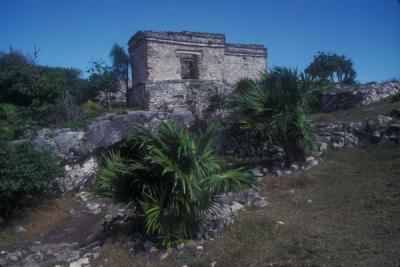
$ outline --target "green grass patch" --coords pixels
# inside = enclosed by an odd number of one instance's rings
[[[313,121],[318,122],[352,122],[363,121],[369,118],[375,118],[381,114],[388,114],[392,109],[400,107],[400,102],[390,102],[386,101],[384,102],[376,103],[368,105],[353,108],[346,110],[340,110],[328,113],[317,113],[312,115]]]

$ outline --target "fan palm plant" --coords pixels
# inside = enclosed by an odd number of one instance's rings
[[[275,67],[268,73],[261,73],[259,78],[248,84],[248,88],[236,94],[235,98],[238,108],[232,112],[231,122],[240,129],[246,132],[253,138],[282,146],[286,156],[287,163],[304,159],[305,155],[314,148],[315,144],[310,129],[310,120],[307,113],[320,95],[323,84],[319,81],[314,80],[304,73],[300,73],[295,69],[280,67]]]
[[[157,133],[150,131],[142,126],[121,145],[120,150],[112,152],[105,156],[103,165],[98,172],[94,191],[98,194],[111,197],[118,202],[130,203],[134,206],[138,220],[148,234],[158,238],[162,245],[167,245],[187,239],[191,239],[195,233],[201,229],[209,218],[208,214],[216,203],[216,197],[219,193],[229,190],[241,190],[246,185],[253,184],[254,178],[249,173],[241,168],[228,170],[225,162],[213,153],[211,141],[214,126],[210,125],[202,135],[191,135],[186,129],[175,126],[169,123],[161,123]]]

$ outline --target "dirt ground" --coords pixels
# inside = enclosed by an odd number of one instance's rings
[[[205,244],[203,250],[197,250],[189,245],[176,253],[170,253],[163,261],[159,259],[160,252],[155,256],[150,253],[133,254],[122,244],[108,240],[99,249],[100,256],[90,266],[215,266],[390,266],[400,266],[400,147],[369,147],[328,151],[324,162],[311,170],[287,176],[273,177],[264,177],[260,186],[261,195],[265,196],[269,204],[266,208],[258,209],[254,208],[239,212],[234,224],[223,231],[218,238]],[[28,230],[25,236],[16,238],[11,230],[15,223],[11,223],[4,229],[0,229],[0,248],[5,249],[25,240],[31,241],[45,233],[46,238],[53,241],[63,240],[62,234],[72,242],[83,237],[90,233],[85,225],[91,228],[96,224],[95,220],[86,224],[81,221],[83,217],[71,218],[70,207],[80,208],[75,199],[51,200],[47,209],[42,204],[15,219]]]

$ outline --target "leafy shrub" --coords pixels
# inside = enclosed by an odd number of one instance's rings
[[[395,102],[400,102],[400,92],[396,94],[395,94],[390,98],[390,102],[394,103]]]
[[[9,215],[12,210],[17,207],[26,196],[37,196],[44,192],[50,181],[62,173],[61,169],[57,164],[50,154],[35,150],[32,144],[28,142],[25,142],[20,144],[0,143],[0,215],[6,217]]]
[[[82,106],[82,108],[85,114],[91,117],[98,115],[103,108],[103,107],[100,103],[92,101],[93,100],[87,100]]]
[[[67,91],[74,96],[74,100],[79,101],[84,99],[87,90],[89,90],[86,81],[80,78],[80,71],[75,69],[42,66],[36,65],[30,57],[16,50],[11,50],[8,52],[0,51],[0,102],[5,103],[10,103],[29,111],[30,116],[35,120],[41,123],[41,125],[47,125],[54,122],[64,115],[64,106],[60,105],[63,94]]]
[[[231,121],[233,126],[241,130],[256,140],[260,140],[281,146],[284,150],[288,164],[296,160],[303,160],[305,157],[315,146],[313,137],[310,129],[311,125],[310,118],[306,115],[313,103],[317,101],[319,95],[321,90],[322,82],[314,80],[302,73],[294,69],[277,67],[272,69],[270,73],[262,73],[258,79],[253,81],[252,85],[246,90],[240,93],[236,94],[235,98],[238,107],[231,115]]]
[[[0,104],[0,141],[7,141],[16,139],[24,137],[28,129],[30,129],[35,126],[34,122],[30,119],[28,115],[22,114],[18,107],[12,104]]]
[[[101,94],[104,94],[106,104],[108,108],[111,108],[111,102],[110,95],[118,91],[119,85],[118,75],[115,69],[107,65],[102,61],[93,61],[91,66],[89,70],[90,75],[88,81],[88,85],[89,91],[93,93],[93,96],[97,97]]]
[[[215,92],[208,97],[208,105],[207,110],[211,112],[216,110],[224,108],[226,106],[227,102],[225,98],[227,98],[227,96],[217,92]]]
[[[242,78],[237,82],[236,82],[235,86],[234,93],[240,93],[244,92],[253,86],[254,86],[254,80],[253,80],[249,78]]]
[[[253,177],[242,169],[236,169],[226,170],[227,164],[213,153],[211,139],[214,127],[210,126],[202,135],[192,135],[186,129],[177,127],[167,123],[161,123],[157,134],[140,126],[136,134],[130,136],[120,148],[120,150],[112,152],[104,157],[104,162],[97,174],[94,193],[111,197],[118,202],[130,203],[134,206],[139,223],[147,233],[158,239],[162,245],[170,245],[190,238],[205,225],[208,219],[208,214],[215,202],[217,194],[229,190],[242,190],[244,185],[254,183]]]
[[[364,84],[367,85],[374,85],[379,83],[375,81],[371,81]]]

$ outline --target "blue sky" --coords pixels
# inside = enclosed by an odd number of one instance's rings
[[[108,53],[114,42],[125,46],[130,37],[138,30],[179,31],[183,30],[217,32],[225,33],[228,42],[258,43],[267,46],[269,55],[268,66],[291,66],[303,69],[310,63],[317,51],[333,51],[352,58],[358,75],[357,79],[363,82],[372,80],[379,81],[392,78],[400,78],[400,3],[396,0],[233,0],[226,1],[210,0],[183,1],[155,0],[128,1],[118,0],[0,0],[0,49],[7,49],[10,45],[25,52],[32,52],[34,46],[40,48],[39,63],[44,65],[74,67],[86,70],[91,59],[108,59]]]

